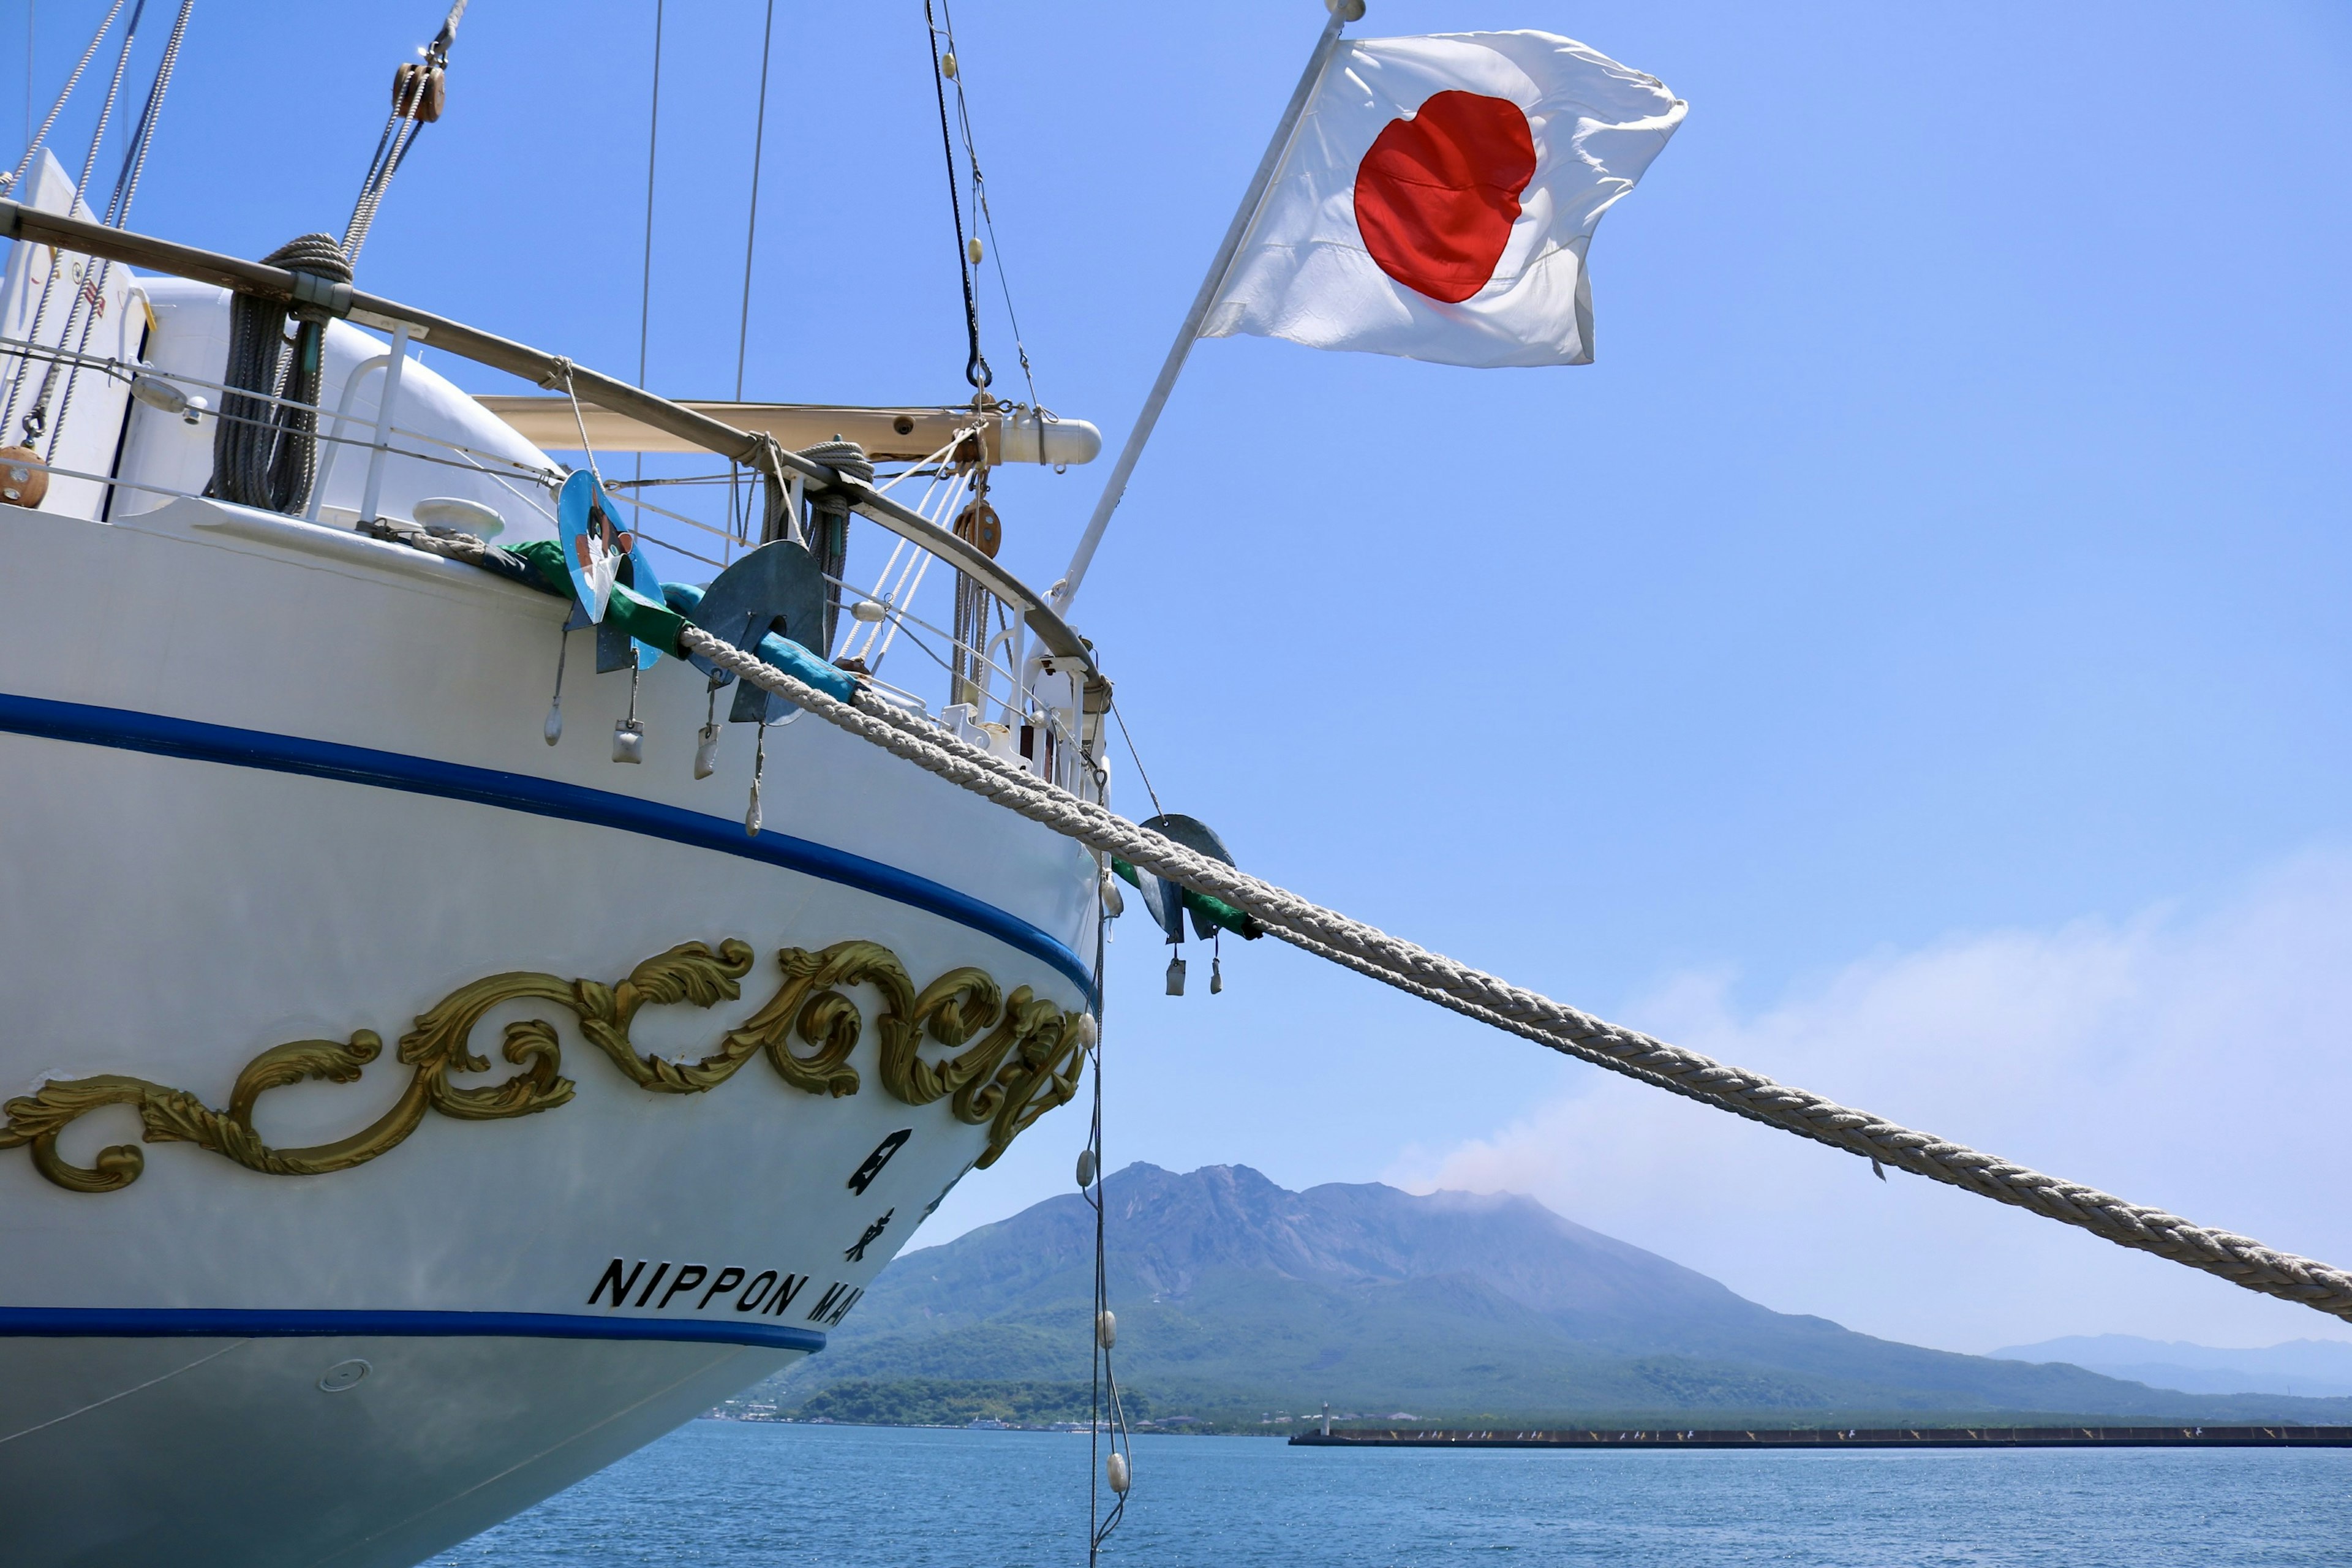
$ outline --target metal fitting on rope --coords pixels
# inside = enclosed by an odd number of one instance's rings
[[[438,121],[446,105],[446,71],[449,50],[468,0],[457,0],[436,37],[421,52],[422,61],[404,63],[396,68],[392,95],[394,117],[428,123]]]
[[[348,317],[351,311],[353,290],[349,280],[339,280],[307,270],[289,269],[294,302],[339,319]]]

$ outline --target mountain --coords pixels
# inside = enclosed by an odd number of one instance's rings
[[[2109,1376],[2190,1393],[2290,1394],[2317,1397],[2352,1396],[2352,1342],[2305,1339],[2262,1348],[2229,1349],[2114,1334],[2062,1338],[1994,1352],[1995,1357],[2036,1363],[2065,1363]]]
[[[1161,1419],[1190,1415],[1227,1424],[1318,1409],[1456,1417],[1516,1415],[1633,1422],[1683,1417],[1812,1425],[1876,1416],[1898,1425],[1940,1415],[1975,1420],[2086,1418],[2352,1421],[2352,1400],[2221,1397],[2160,1391],[2080,1368],[1941,1352],[1855,1333],[1822,1318],[1772,1312],[1687,1268],[1572,1223],[1524,1196],[1404,1193],[1381,1184],[1329,1184],[1290,1193],[1244,1166],[1210,1166],[1184,1175],[1137,1163],[1107,1181],[1109,1296],[1118,1315],[1121,1380]],[[916,1413],[1085,1416],[1094,1229],[1092,1211],[1075,1193],[893,1262],[824,1352],[784,1374],[772,1393],[787,1406],[843,1418],[908,1419]]]

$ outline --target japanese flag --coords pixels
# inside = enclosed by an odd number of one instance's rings
[[[1527,31],[1350,41],[1335,54],[1199,334],[1207,337],[1257,333],[1305,344],[1472,366],[1576,364],[1592,360],[1591,302],[1584,258],[1601,213],[1630,191],[1684,118],[1687,107],[1660,82],[1563,37]]]

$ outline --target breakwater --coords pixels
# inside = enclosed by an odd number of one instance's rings
[[[1499,1447],[1607,1449],[1649,1448],[1738,1449],[1785,1448],[1813,1450],[1903,1448],[2003,1447],[2352,1447],[2352,1426],[2015,1426],[1816,1429],[1532,1429],[1528,1430],[1362,1429],[1300,1433],[1288,1439],[1292,1446],[1350,1447]]]

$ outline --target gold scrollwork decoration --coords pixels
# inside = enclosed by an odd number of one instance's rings
[[[494,974],[459,988],[417,1016],[394,1055],[412,1074],[396,1102],[362,1129],[330,1143],[282,1150],[267,1145],[253,1123],[257,1102],[269,1090],[309,1079],[351,1084],[382,1054],[382,1037],[362,1029],[347,1040],[299,1040],[264,1050],[236,1076],[226,1111],[212,1109],[192,1092],[123,1075],[51,1080],[0,1107],[0,1151],[25,1146],[41,1176],[79,1194],[116,1192],[140,1178],[145,1157],[135,1144],[105,1147],[86,1168],[59,1154],[58,1136],[79,1118],[110,1105],[134,1108],[146,1142],[190,1142],[265,1175],[316,1175],[367,1164],[405,1141],[430,1111],[459,1121],[500,1121],[555,1109],[573,1098],[576,1085],[561,1075],[562,1047],[556,1026],[537,1017],[506,1024],[501,1056],[517,1072],[492,1084],[452,1084],[450,1075],[491,1070],[471,1047],[473,1032],[494,1008],[524,1001],[570,1011],[581,1034],[639,1089],[661,1094],[707,1093],[761,1054],[786,1085],[835,1099],[858,1093],[862,1079],[849,1061],[865,1032],[865,1016],[845,990],[866,985],[881,997],[874,1017],[881,1084],[894,1098],[916,1107],[944,1099],[956,1121],[990,1129],[979,1167],[990,1166],[1036,1118],[1074,1097],[1095,1023],[1020,986],[1008,994],[984,970],[961,966],[917,989],[897,955],[878,942],[847,940],[817,952],[788,947],[777,954],[783,978],[774,994],[696,1063],[639,1052],[629,1029],[645,1006],[685,1005],[703,1008],[739,999],[755,955],[747,942],[729,938],[715,947],[689,941],[644,961],[614,984],[527,971]],[[955,1053],[934,1060],[920,1054],[927,1042]]]

